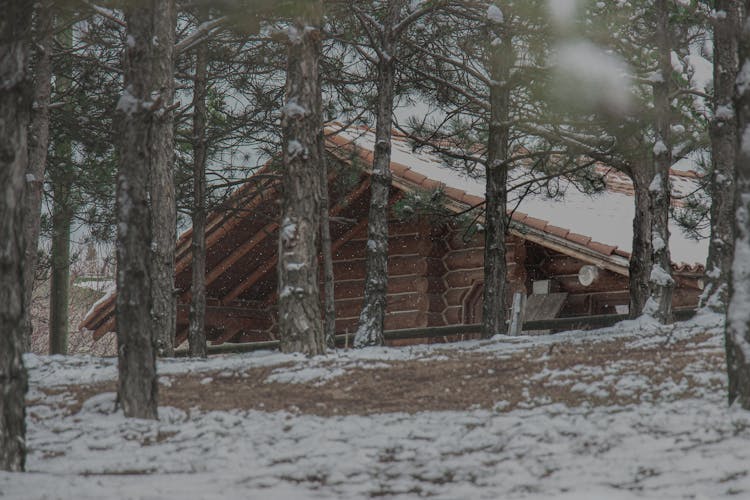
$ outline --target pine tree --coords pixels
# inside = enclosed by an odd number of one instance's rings
[[[726,317],[726,337],[728,384],[728,397],[730,405],[736,402],[744,409],[750,409],[750,338],[750,145],[747,140],[750,135],[750,75],[740,70],[736,82],[737,94],[734,103],[737,120],[737,148],[735,175],[735,195],[736,211],[734,219],[735,236],[729,286],[729,304]],[[738,33],[738,59],[740,68],[750,66],[750,32],[741,29]],[[743,27],[750,21],[750,2],[744,2],[741,18]]]
[[[373,158],[370,205],[368,220],[368,241],[366,253],[366,270],[364,300],[354,343],[355,347],[382,345],[387,296],[388,230],[388,208],[392,177],[390,166],[393,102],[397,41],[398,35],[396,28],[406,0],[390,0],[384,3],[385,12],[381,23],[355,6],[355,11],[363,28],[371,39],[376,53],[377,79],[378,94],[376,116],[375,147]]]
[[[195,76],[193,91],[193,135],[192,139],[193,159],[193,183],[192,242],[192,278],[188,341],[190,357],[207,357],[205,325],[206,291],[206,240],[205,236],[206,220],[206,181],[207,139],[206,135],[208,76],[208,42],[204,41],[196,47]],[[207,22],[207,9],[202,9],[200,16],[201,22]]]
[[[534,132],[573,151],[617,169],[632,178],[635,194],[635,214],[633,222],[633,240],[630,264],[630,315],[635,318],[645,313],[663,322],[671,322],[673,281],[669,251],[670,179],[669,172],[673,162],[686,157],[702,145],[702,131],[705,127],[705,117],[695,100],[705,97],[694,86],[688,59],[691,43],[700,38],[704,30],[705,8],[699,6],[660,1],[641,1],[616,4],[597,3],[585,11],[588,19],[596,17],[597,23],[576,23],[577,27],[586,26],[588,35],[599,42],[597,47],[586,41],[568,45],[580,51],[571,53],[580,59],[582,46],[605,65],[612,88],[597,91],[590,82],[596,83],[597,78],[573,78],[579,88],[569,88],[565,96],[568,108],[562,115],[542,126],[534,128]],[[577,70],[563,67],[561,71],[568,74]],[[550,85],[558,85],[559,79]]]
[[[73,128],[67,126],[65,131],[61,131],[55,135],[53,157],[56,161],[54,167],[47,169],[52,186],[51,249],[51,280],[50,289],[49,354],[67,354],[69,328],[70,275],[71,253],[71,234],[76,202],[74,190],[75,174],[73,155],[73,145],[71,134],[65,133]],[[56,58],[55,77],[55,94],[64,104],[59,113],[65,117],[61,121],[70,124],[70,119],[75,113],[72,94],[73,86],[72,57],[64,55]],[[70,13],[58,16],[60,30],[56,38],[56,45],[61,54],[69,54],[73,47],[73,28]]]
[[[547,2],[503,3],[501,7],[493,1],[450,6],[442,17],[421,28],[409,46],[414,51],[413,62],[409,65],[412,79],[417,82],[422,94],[442,113],[440,119],[431,123],[427,120],[412,120],[410,133],[417,146],[427,147],[439,153],[458,171],[485,173],[485,203],[468,211],[484,217],[484,273],[482,335],[486,338],[506,331],[507,308],[506,287],[506,239],[509,227],[508,212],[508,170],[530,157],[542,159],[550,154],[549,148],[529,136],[520,125],[538,120],[544,116],[536,81],[543,80],[548,35],[544,15]],[[525,144],[536,143],[538,150],[529,156],[512,152]]]
[[[385,2],[362,1],[348,7],[358,21],[357,29],[362,33],[363,40],[350,34],[348,41],[353,44],[367,66],[374,68],[377,96],[372,111],[376,120],[375,143],[371,175],[370,205],[368,215],[368,243],[366,249],[366,269],[364,299],[354,343],[356,347],[382,345],[387,298],[388,276],[387,270],[388,258],[388,230],[389,200],[392,178],[390,167],[394,100],[396,91],[397,67],[403,43],[402,38],[409,27],[424,16],[443,6],[447,2],[434,0],[417,3],[409,3],[404,0],[389,0]]]
[[[119,362],[118,400],[127,417],[157,418],[157,382],[155,358],[158,352],[167,353],[173,346],[175,314],[173,290],[175,230],[173,186],[171,166],[173,147],[172,99],[174,90],[173,61],[176,14],[173,0],[153,1],[127,4],[124,10],[128,36],[124,64],[124,91],[117,107],[120,129],[118,147],[119,165],[117,187],[118,228],[117,259],[118,263],[116,312]]]
[[[31,40],[31,10],[25,1],[0,0],[0,61],[0,163],[0,239],[3,243],[0,247],[0,471],[22,471],[25,465],[25,396],[27,389],[27,377],[22,358],[27,311],[24,306],[24,259],[25,247],[23,227],[24,221],[24,179],[28,161],[27,128],[30,118],[32,85],[27,70]]]
[[[736,161],[735,156],[737,151],[736,120],[733,104],[735,81],[739,68],[737,47],[741,5],[740,0],[715,0],[715,10],[726,14],[713,19],[713,73],[714,79],[713,118],[710,126],[711,144],[711,234],[709,242],[709,252],[706,267],[705,288],[701,301],[702,305],[716,312],[726,312],[728,285],[731,268],[732,256],[731,247],[734,240],[734,170]]]
[[[34,30],[35,49],[33,58],[34,84],[34,103],[28,137],[29,153],[26,177],[24,236],[26,247],[24,258],[24,308],[29,311],[31,304],[33,287],[38,255],[38,243],[41,227],[41,211],[43,188],[49,143],[50,112],[49,108],[51,92],[52,66],[51,57],[53,41],[53,14],[52,3],[50,0],[36,3]],[[28,314],[25,336],[25,350],[30,350],[32,333],[31,315]]]
[[[321,96],[319,72],[319,61],[321,50],[321,31],[322,2],[315,1],[300,7],[287,29],[288,41],[287,78],[285,91],[286,102],[282,112],[283,148],[283,169],[282,176],[283,194],[278,253],[279,315],[280,343],[283,352],[303,352],[308,355],[317,355],[326,352],[321,317],[318,278],[318,246],[320,230],[322,154],[320,136],[322,126],[321,115]]]

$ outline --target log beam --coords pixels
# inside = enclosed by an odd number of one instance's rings
[[[278,261],[278,255],[276,255],[258,268],[246,278],[243,280],[221,299],[221,302],[225,304],[236,299],[256,283],[273,269],[275,268]],[[358,188],[336,204],[331,210],[330,214],[335,217],[347,208],[357,199],[368,191],[370,184],[369,178],[360,184]],[[343,238],[339,238],[332,246],[332,253],[335,252],[336,243]]]

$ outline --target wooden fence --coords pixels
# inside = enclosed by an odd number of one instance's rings
[[[619,322],[629,318],[625,313],[618,315],[604,315],[573,317],[528,321],[523,322],[522,331],[529,331],[552,330],[552,333],[588,328],[602,328],[614,325]],[[418,339],[440,338],[466,334],[475,334],[481,331],[481,324],[470,324],[406,329],[387,331],[383,333],[386,340]],[[251,352],[262,350],[274,350],[279,348],[279,340],[243,343],[228,343],[208,346],[208,355]],[[675,321],[683,321],[691,318],[695,313],[696,309],[675,309],[674,314]],[[354,333],[337,335],[336,340],[337,346],[351,346],[354,339]],[[175,352],[175,357],[187,357],[187,350],[181,348]]]

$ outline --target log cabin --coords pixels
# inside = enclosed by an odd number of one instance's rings
[[[556,197],[549,197],[548,189],[528,190],[530,170],[522,168],[510,172],[510,229],[507,238],[507,304],[517,292],[528,298],[527,319],[623,313],[628,305],[628,266],[632,235],[633,185],[627,176],[601,165],[595,168],[606,188],[592,195],[579,190],[572,181],[558,180],[555,185]],[[394,133],[391,169],[394,177],[390,194],[392,213],[389,229],[389,279],[386,330],[479,323],[481,319],[483,284],[483,235],[481,231],[484,184],[482,172],[465,173],[449,167],[436,155],[414,150],[405,137]],[[225,203],[210,213],[206,231],[207,253],[207,292],[206,333],[211,344],[276,340],[278,205],[280,191],[270,163],[234,192]],[[342,129],[333,123],[327,129],[332,250],[334,261],[337,333],[355,332],[362,303],[370,185],[369,171],[374,149],[374,132],[364,127]],[[672,221],[670,247],[676,285],[674,307],[696,306],[701,290],[708,242],[691,239]],[[182,233],[177,244],[175,281],[178,291],[177,346],[187,339],[191,276],[191,230]],[[98,339],[115,329],[113,292],[94,305],[81,324]],[[679,207],[687,193],[699,192],[700,178],[696,172],[673,170],[671,176],[674,204]],[[421,197],[439,198],[441,214],[403,217]],[[469,224],[456,214],[479,213]],[[512,194],[523,190],[524,196]]]

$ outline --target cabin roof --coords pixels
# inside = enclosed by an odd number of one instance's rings
[[[564,178],[556,182],[557,197],[551,198],[545,190],[534,190],[526,195],[525,188],[534,179],[527,168],[514,168],[509,175],[509,206],[512,211],[512,220],[517,232],[526,234],[582,250],[587,249],[606,258],[621,273],[626,272],[632,246],[632,223],[635,209],[633,184],[628,176],[612,168],[599,164],[595,168],[605,182],[606,190],[593,194],[587,194],[578,189],[574,183]],[[401,181],[414,187],[430,190],[442,187],[446,196],[464,208],[480,204],[484,202],[485,184],[483,168],[477,166],[471,175],[450,167],[437,155],[421,150],[416,152],[405,136],[396,134],[393,138],[391,168],[397,184]],[[674,220],[670,220],[670,250],[675,271],[702,273],[708,254],[708,239],[694,240]],[[365,127],[350,127],[342,131],[334,125],[327,129],[332,141],[341,146],[356,146],[365,158],[371,158],[375,142],[374,131]],[[697,172],[672,169],[670,177],[673,205],[677,208],[683,207],[689,195],[701,196],[701,176]]]

